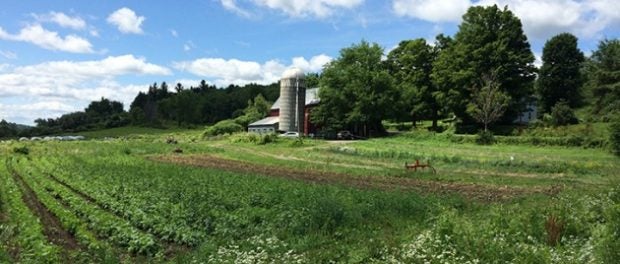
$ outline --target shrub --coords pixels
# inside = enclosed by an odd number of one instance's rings
[[[242,126],[238,124],[232,120],[222,120],[214,125],[207,128],[204,133],[202,137],[207,137],[220,135],[227,134],[231,134],[236,132],[240,132],[244,130],[243,126]]]
[[[14,153],[19,154],[28,155],[29,153],[29,148],[27,146],[23,146],[21,147],[14,147],[13,150]]]
[[[613,122],[610,126],[610,135],[609,142],[611,146],[612,150],[612,151],[615,155],[620,156],[620,121],[615,121],[617,122]]]
[[[276,142],[278,138],[278,136],[277,135],[272,133],[268,134],[245,133],[238,133],[233,135],[229,138],[230,142],[235,143],[253,143],[257,145],[264,145],[270,143]]]
[[[492,132],[488,131],[482,131],[478,133],[476,137],[476,143],[482,145],[489,145],[493,144],[495,140]]]
[[[578,122],[574,112],[570,107],[567,102],[563,101],[559,101],[556,105],[552,107],[551,114],[551,123],[555,126],[559,126],[571,124],[577,124]]]

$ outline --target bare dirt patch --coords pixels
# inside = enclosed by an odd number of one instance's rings
[[[62,227],[62,225],[58,218],[47,209],[38,199],[35,193],[23,179],[21,175],[16,171],[7,162],[7,166],[13,177],[22,191],[22,199],[30,210],[40,219],[44,234],[50,242],[59,246],[64,249],[63,251],[75,250],[81,248],[74,236]]]
[[[340,184],[357,188],[366,189],[397,190],[410,190],[423,193],[446,194],[459,194],[472,199],[484,201],[500,201],[535,193],[553,195],[560,191],[557,187],[544,188],[534,187],[530,188],[502,187],[461,183],[449,183],[425,180],[407,178],[376,176],[361,176],[313,170],[303,170],[250,163],[242,161],[237,161],[206,155],[168,155],[166,156],[153,156],[148,158],[151,160],[192,166],[212,168],[241,173],[249,173],[273,177],[298,180],[311,183],[326,184]]]

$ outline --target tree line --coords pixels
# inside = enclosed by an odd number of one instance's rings
[[[223,88],[208,84],[203,79],[197,87],[191,86],[187,88],[178,82],[171,90],[166,82],[151,84],[146,92],[139,92],[130,105],[129,110],[125,111],[122,103],[104,98],[90,103],[84,110],[65,114],[57,118],[35,119],[35,127],[23,127],[4,121],[0,122],[0,138],[22,136],[34,136],[93,130],[131,125],[163,128],[172,126],[187,127],[215,123],[221,120],[233,118],[249,118],[245,124],[268,113],[264,109],[266,103],[275,101],[279,95],[279,83],[274,83],[269,85],[249,84],[243,86],[233,85]],[[248,109],[248,105],[259,105],[262,110]]]
[[[380,134],[384,131],[381,120],[404,121],[432,120],[432,129],[437,129],[438,120],[451,117],[461,125],[479,124],[486,129],[492,123],[512,124],[521,114],[536,104],[539,119],[558,125],[577,122],[573,109],[583,107],[588,109],[590,121],[609,121],[620,114],[620,40],[602,40],[590,58],[586,58],[577,45],[578,39],[570,33],[563,33],[548,39],[543,49],[541,69],[534,67],[535,58],[519,18],[506,8],[501,9],[496,6],[484,7],[477,6],[468,9],[454,37],[438,35],[434,43],[429,43],[424,39],[404,40],[383,58],[384,50],[377,44],[364,41],[341,50],[340,56],[325,67],[321,76],[319,96],[322,102],[313,113],[313,122],[331,130],[348,129],[362,135]]]
[[[586,57],[578,47],[578,38],[571,34],[563,33],[552,37],[544,45],[540,70],[534,66],[535,59],[519,18],[506,8],[476,6],[468,9],[454,37],[439,34],[433,44],[424,39],[403,40],[385,56],[384,49],[377,44],[364,41],[342,49],[338,58],[327,64],[321,73],[307,73],[307,87],[320,87],[321,104],[312,111],[311,120],[322,129],[330,131],[349,130],[364,136],[384,133],[382,120],[409,121],[432,120],[431,129],[439,129],[438,121],[447,119],[465,126],[478,125],[486,130],[492,123],[511,124],[525,111],[536,104],[539,120],[557,125],[578,122],[573,111],[577,108],[587,109],[589,121],[610,121],[620,114],[620,39],[602,40],[591,56]],[[156,127],[205,125],[232,118],[237,124],[245,125],[266,115],[265,105],[276,100],[279,94],[279,84],[262,85],[252,84],[218,88],[203,81],[198,86],[186,88],[180,83],[170,89],[165,82],[152,84],[146,92],[140,92],[132,102],[128,111],[124,111],[121,103],[103,98],[90,104],[84,111],[70,113],[54,119],[36,119],[36,127],[21,133],[46,134],[115,127],[129,124]],[[9,123],[0,123],[0,137],[17,133]]]

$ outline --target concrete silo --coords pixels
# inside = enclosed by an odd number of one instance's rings
[[[280,97],[281,103],[279,113],[279,130],[287,132],[298,132],[303,133],[304,127],[305,93],[306,95],[305,82],[305,76],[302,70],[296,68],[292,68],[285,71],[280,81]]]

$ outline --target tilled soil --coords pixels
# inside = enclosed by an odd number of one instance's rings
[[[58,218],[54,215],[38,200],[36,195],[27,183],[23,180],[22,176],[9,166],[9,169],[13,177],[22,191],[22,199],[31,211],[40,219],[44,234],[50,242],[61,247],[65,251],[79,249],[80,247],[75,237],[62,227],[62,225]]]
[[[418,179],[367,175],[363,176],[313,170],[305,170],[250,163],[242,161],[238,161],[207,155],[167,155],[148,157],[152,160],[192,166],[212,168],[241,173],[250,173],[273,177],[298,180],[311,183],[326,184],[340,184],[362,189],[403,190],[409,190],[423,193],[444,194],[459,194],[472,199],[484,201],[499,201],[536,193],[540,194],[555,195],[560,191],[560,187],[552,187],[544,188],[540,187],[522,188],[503,186],[504,187],[463,183],[450,183]]]

